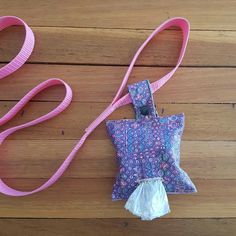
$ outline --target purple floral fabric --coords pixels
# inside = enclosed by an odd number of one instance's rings
[[[154,103],[149,81],[145,80],[128,86],[129,91],[136,115],[136,119],[110,120],[106,122],[107,129],[117,152],[117,159],[119,170],[113,187],[112,196],[112,200],[128,199],[137,186],[141,179],[161,177],[167,193],[187,193],[196,192],[196,189],[189,177],[179,166],[180,156],[180,144],[184,126],[184,113],[180,114],[163,117],[158,116]]]

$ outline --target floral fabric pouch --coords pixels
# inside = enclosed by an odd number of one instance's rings
[[[180,144],[184,126],[184,113],[162,117],[159,116],[156,109],[151,91],[149,80],[145,80],[128,86],[129,93],[131,97],[136,117],[135,119],[109,120],[106,124],[108,132],[117,151],[118,173],[113,187],[112,196],[113,200],[127,199],[126,208],[143,219],[150,220],[170,212],[166,193],[183,194],[196,192],[196,188],[184,170],[180,168]]]

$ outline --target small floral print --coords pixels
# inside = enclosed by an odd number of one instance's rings
[[[136,115],[136,119],[132,120],[128,119],[107,121],[106,125],[108,132],[117,151],[117,157],[119,169],[115,182],[113,186],[112,195],[112,200],[127,199],[137,187],[139,179],[161,177],[164,185],[168,193],[183,193],[196,192],[196,188],[187,174],[179,167],[180,145],[181,137],[184,127],[184,114],[175,115],[164,117],[158,117],[150,88],[149,80],[145,80],[138,83],[134,84],[128,86],[132,100]],[[147,106],[149,114],[145,115],[141,115],[140,108],[143,105]]]

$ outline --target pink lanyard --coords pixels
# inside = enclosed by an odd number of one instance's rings
[[[158,28],[154,30],[137,51],[126,73],[119,89],[111,104],[85,129],[85,133],[78,142],[71,152],[58,169],[46,182],[39,187],[31,191],[22,191],[16,190],[8,186],[0,178],[0,192],[7,195],[14,196],[23,196],[32,194],[46,189],[58,180],[67,168],[77,152],[83,144],[87,138],[98,125],[110,115],[113,111],[122,106],[131,103],[131,99],[129,93],[121,97],[123,90],[132,71],[134,65],[140,53],[154,36],[158,33],[173,26],[177,26],[182,30],[183,34],[182,33],[183,39],[182,46],[176,66],[167,74],[160,79],[151,84],[152,93],[156,92],[159,89],[171,78],[181,63],[185,53],[190,31],[190,27],[188,22],[186,19],[177,17],[170,19],[161,24]],[[56,116],[68,107],[72,99],[72,91],[69,85],[62,80],[54,78],[52,78],[41,83],[30,91],[6,114],[0,119],[0,125],[4,124],[13,118],[33,97],[46,88],[56,85],[64,85],[66,92],[66,94],[62,102],[54,109],[50,112],[36,119],[21,125],[10,128],[0,133],[0,144],[11,134],[18,130],[26,128],[43,122]],[[18,69],[27,61],[33,50],[35,39],[32,31],[24,21],[16,17],[10,16],[0,17],[0,30],[13,25],[20,25],[24,26],[26,34],[24,43],[18,55],[9,63],[0,69],[0,79],[2,79]]]

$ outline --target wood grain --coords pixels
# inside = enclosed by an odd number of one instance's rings
[[[112,66],[86,66],[64,65],[25,65],[24,67],[4,80],[0,81],[0,100],[18,100],[31,89],[41,82],[49,78],[57,77],[65,80],[73,88],[73,101],[88,102],[111,102],[116,93],[126,71],[128,67]],[[180,68],[169,82],[154,94],[157,103],[236,103],[235,89],[236,85],[236,68]],[[144,79],[148,79],[152,82],[160,78],[169,72],[171,68],[134,67],[135,68],[129,79],[128,84],[130,84]],[[33,99],[37,101],[61,101],[64,94],[64,89],[58,86],[41,93]],[[125,87],[125,93],[129,91]]]
[[[9,236],[21,233],[23,235],[32,235],[33,230],[33,235],[38,236],[46,235],[49,236],[62,236],[81,235],[94,236],[95,231],[97,236],[118,236],[122,235],[127,236],[152,236],[158,232],[158,236],[174,235],[177,236],[190,236],[188,235],[197,236],[223,236],[234,235],[236,230],[236,219],[160,219],[150,222],[141,221],[137,219],[2,219],[0,222],[0,233],[5,236]]]
[[[0,169],[1,177],[6,178],[49,178],[56,170],[70,152],[76,141],[68,140],[8,140],[0,147],[0,154],[1,158],[0,165]],[[236,142],[216,141],[183,141],[181,145],[181,167],[188,172],[191,178],[200,179],[236,179],[235,164],[236,166]],[[76,156],[63,178],[100,178],[115,177],[117,171],[117,167],[115,159],[115,150],[109,140],[88,140]]]
[[[185,128],[183,140],[227,140],[231,141],[235,140],[236,134],[236,123],[235,125],[236,111],[235,106],[231,104],[157,104],[158,110],[161,116],[171,115],[183,112],[185,113]],[[109,105],[105,103],[93,103],[73,102],[69,108],[57,117],[51,120],[33,127],[17,132],[8,138],[13,139],[43,139],[48,140],[59,139],[63,140],[68,139],[73,139],[78,140],[84,133],[85,128]],[[2,131],[10,127],[24,123],[42,115],[53,109],[59,103],[55,102],[32,102],[9,123],[1,127],[0,128]],[[110,115],[109,120],[114,119],[133,118],[134,114],[132,106],[128,105],[120,108]],[[90,139],[94,140],[99,140],[108,139],[108,135],[105,126],[105,122],[97,127],[95,131],[91,134]],[[3,116],[16,102],[0,102],[0,116]]]
[[[62,179],[52,187],[44,192],[26,197],[15,198],[1,195],[0,200],[1,208],[0,217],[30,217],[39,218],[43,217],[70,218],[133,218],[133,216],[123,208],[124,201],[111,202],[111,191],[114,179],[111,179]],[[198,190],[198,194],[176,195],[169,195],[169,199],[172,212],[165,217],[169,218],[220,218],[235,217],[236,207],[235,198],[236,190],[233,186],[236,184],[236,180],[202,180],[192,179],[196,185]],[[33,189],[46,179],[5,179],[9,185],[18,189],[27,190]],[[227,202],[225,198],[227,195]]]
[[[140,221],[124,209],[124,202],[111,202],[111,192],[116,170],[115,151],[106,131],[105,123],[101,124],[87,140],[60,181],[44,192],[21,198],[16,198],[0,195],[0,235],[73,235],[137,235],[216,236],[236,235],[236,204],[235,197],[236,171],[236,136],[235,113],[236,37],[236,1],[225,0],[195,1],[155,0],[118,1],[74,0],[62,1],[50,0],[46,1],[26,0],[13,1],[1,0],[0,15],[16,15],[23,18],[32,27],[36,37],[35,49],[27,64],[8,78],[0,81],[0,118],[4,115],[25,93],[41,82],[51,77],[59,77],[71,85],[74,92],[73,102],[69,108],[55,119],[13,134],[0,146],[0,175],[10,186],[23,190],[33,189],[46,181],[69,153],[91,121],[97,117],[112,100],[122,80],[128,65],[137,49],[155,27],[166,19],[175,16],[187,17],[191,24],[190,40],[182,66],[171,81],[154,95],[160,116],[164,116],[182,112],[186,115],[185,130],[181,147],[181,166],[190,176],[197,187],[199,193],[188,195],[169,195],[171,213],[160,219],[150,222]],[[156,36],[144,51],[139,59],[128,83],[148,79],[152,82],[164,75],[175,65],[181,42],[181,32],[173,28]],[[62,87],[58,86],[38,95],[10,123],[0,127],[0,132],[10,127],[33,119],[51,110],[63,98],[64,92]],[[21,47],[25,31],[20,27],[12,27],[0,32],[0,66],[12,59]],[[111,115],[109,119],[133,118],[134,114],[131,105],[121,108]]]
[[[206,1],[202,0],[196,1],[192,0],[186,1],[179,1],[171,0],[167,1],[161,0],[157,1],[153,0],[146,2],[139,0],[134,2],[123,0],[117,1],[113,0],[105,1],[87,0],[79,1],[75,0],[61,1],[51,0],[44,2],[34,0],[28,1],[24,0],[16,1],[1,0],[2,6],[0,10],[0,15],[8,15],[10,11],[12,15],[17,15],[25,19],[30,25],[51,26],[89,27],[124,28],[154,28],[167,18],[177,16],[187,17],[190,21],[193,29],[234,30],[236,29],[235,23],[236,19],[235,13],[236,5],[235,1],[226,0],[222,1],[214,0]]]
[[[41,63],[79,64],[122,65],[128,65],[133,57],[138,48],[152,31],[150,30],[135,30],[113,29],[64,28],[44,27],[32,27],[36,37],[36,45],[33,53],[28,62]],[[236,58],[236,54],[232,53],[236,48],[236,32],[232,31],[192,31],[186,54],[183,61],[182,66],[235,66]],[[158,35],[144,50],[136,64],[139,65],[159,65],[171,66],[176,64],[177,59],[181,45],[181,32],[176,30],[167,30]],[[1,32],[0,50],[1,54],[0,62],[5,62],[14,57],[22,45],[24,33],[23,29],[19,27],[12,27]]]

